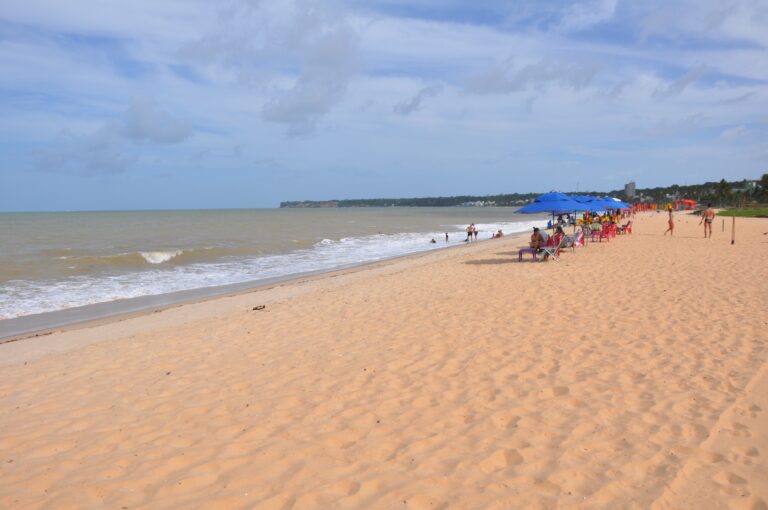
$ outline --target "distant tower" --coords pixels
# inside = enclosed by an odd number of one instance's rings
[[[631,181],[625,185],[625,189],[624,189],[626,197],[631,199],[635,197],[636,187],[636,183],[633,181]]]

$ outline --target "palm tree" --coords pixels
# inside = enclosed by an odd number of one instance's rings
[[[768,201],[768,173],[762,175],[761,179],[758,182],[758,186],[756,190],[755,189],[755,194],[757,199],[762,201],[763,200]]]
[[[724,201],[728,199],[732,196],[732,187],[725,179],[721,179],[721,180],[717,185],[715,189],[715,196],[717,197],[720,204],[722,206]]]

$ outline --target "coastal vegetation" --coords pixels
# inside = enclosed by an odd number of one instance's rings
[[[630,202],[666,203],[679,198],[687,198],[702,202],[710,202],[721,207],[734,207],[746,204],[768,204],[768,174],[763,174],[760,180],[727,181],[723,178],[718,182],[706,182],[702,184],[684,185],[673,185],[665,187],[645,188],[637,188],[634,197],[628,197],[624,190],[598,191],[568,191],[569,194],[602,196],[609,195]],[[280,208],[332,208],[355,207],[426,207],[471,206],[511,207],[524,205],[541,193],[529,192],[479,196],[467,195],[444,197],[346,199],[319,201],[306,200],[281,202]]]
[[[722,210],[718,212],[718,216],[725,216],[729,217],[733,216],[742,217],[759,217],[768,218],[768,207],[758,207],[756,208],[744,208],[728,209]]]

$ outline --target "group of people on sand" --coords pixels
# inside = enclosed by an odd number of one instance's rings
[[[715,212],[712,208],[712,204],[708,202],[706,210],[702,211],[701,218],[699,225],[704,225],[704,238],[712,238],[712,226],[715,216]],[[668,232],[673,237],[674,229],[673,207],[670,203],[667,206],[668,216],[668,228],[664,233],[665,236]]]
[[[583,212],[582,219],[584,224],[601,223],[619,223],[623,217],[626,217],[626,215],[622,215],[620,210],[612,210],[610,211],[606,211],[602,216],[598,213]]]
[[[463,242],[477,241],[478,239],[479,232],[477,228],[473,222],[465,229],[467,236]],[[504,234],[500,228],[499,230],[491,235],[491,239],[501,238]]]
[[[477,241],[478,239],[479,232],[474,223],[472,223],[465,229],[467,236],[464,240],[464,242]],[[504,235],[503,231],[500,229],[491,235],[491,239],[495,239],[503,237]],[[447,231],[445,234],[445,242],[448,243],[449,241],[449,235]],[[433,237],[430,241],[431,244],[435,244],[437,242]]]

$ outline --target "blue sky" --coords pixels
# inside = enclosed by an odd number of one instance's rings
[[[250,207],[273,207],[283,200],[425,196],[586,189],[611,191],[634,179],[640,187],[757,177],[768,171],[768,0],[623,2],[618,0],[481,2],[458,0],[298,1],[79,1],[30,0],[0,4],[0,211]]]

